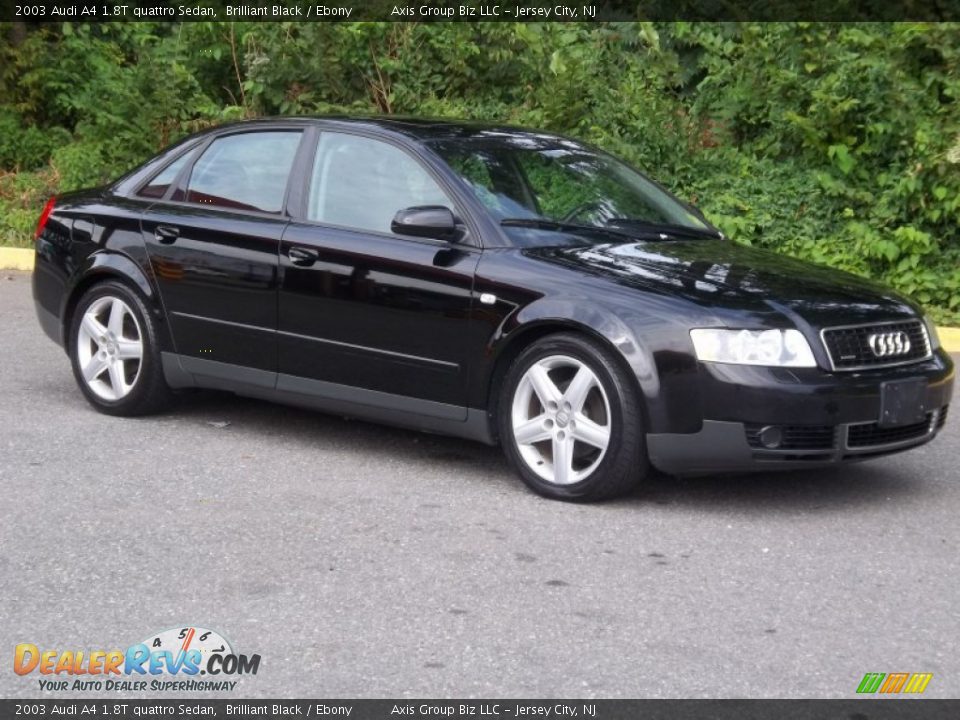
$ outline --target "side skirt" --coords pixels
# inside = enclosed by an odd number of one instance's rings
[[[426,432],[459,437],[492,445],[496,445],[485,409],[469,408],[278,373],[170,353],[162,352],[163,371],[169,386],[174,389],[199,388],[229,391],[239,395]]]

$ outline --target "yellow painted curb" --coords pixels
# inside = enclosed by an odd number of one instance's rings
[[[33,271],[34,263],[34,250],[30,248],[14,248],[0,247],[0,269],[11,270]],[[960,328],[944,327],[938,327],[937,329],[941,344],[947,352],[960,353]]]
[[[948,352],[960,352],[960,328],[944,327],[938,327],[937,331],[942,347]]]
[[[0,269],[32,271],[34,266],[34,250],[29,248],[16,248],[0,247]]]

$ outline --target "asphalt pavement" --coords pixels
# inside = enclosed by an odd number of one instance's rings
[[[20,677],[11,670],[15,644],[32,643],[45,650],[124,648],[166,628],[195,625],[218,630],[240,653],[261,655],[259,673],[240,677],[234,697],[852,697],[865,672],[932,672],[927,697],[960,697],[960,411],[934,443],[908,453],[826,471],[689,479],[654,478],[631,498],[582,507],[544,500],[526,491],[495,448],[363,423],[210,392],[190,394],[164,415],[140,419],[111,418],[92,411],[75,385],[65,354],[38,329],[27,275],[0,270],[0,658],[0,697],[39,697],[38,673]]]

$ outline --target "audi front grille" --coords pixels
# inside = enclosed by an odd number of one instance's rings
[[[925,325],[921,319],[906,321],[835,327],[823,329],[820,334],[830,360],[833,370],[842,371],[862,370],[896,366],[918,362],[931,358],[932,352]]]

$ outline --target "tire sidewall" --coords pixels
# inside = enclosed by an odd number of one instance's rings
[[[626,447],[625,429],[629,424],[628,413],[638,414],[632,388],[627,385],[623,373],[604,350],[591,341],[572,335],[557,335],[545,338],[525,350],[515,359],[507,373],[498,406],[498,426],[502,446],[509,459],[527,485],[536,492],[550,498],[568,500],[594,500],[598,481],[609,472],[623,472],[624,450],[632,457],[639,451],[637,459],[629,462],[639,464],[643,455],[641,447],[643,433],[632,440],[638,448]],[[596,375],[606,393],[610,412],[611,436],[605,455],[596,469],[586,479],[567,485],[559,485],[546,481],[528,466],[519,451],[512,428],[512,410],[514,395],[524,374],[536,361],[555,355],[566,355],[586,364]]]

